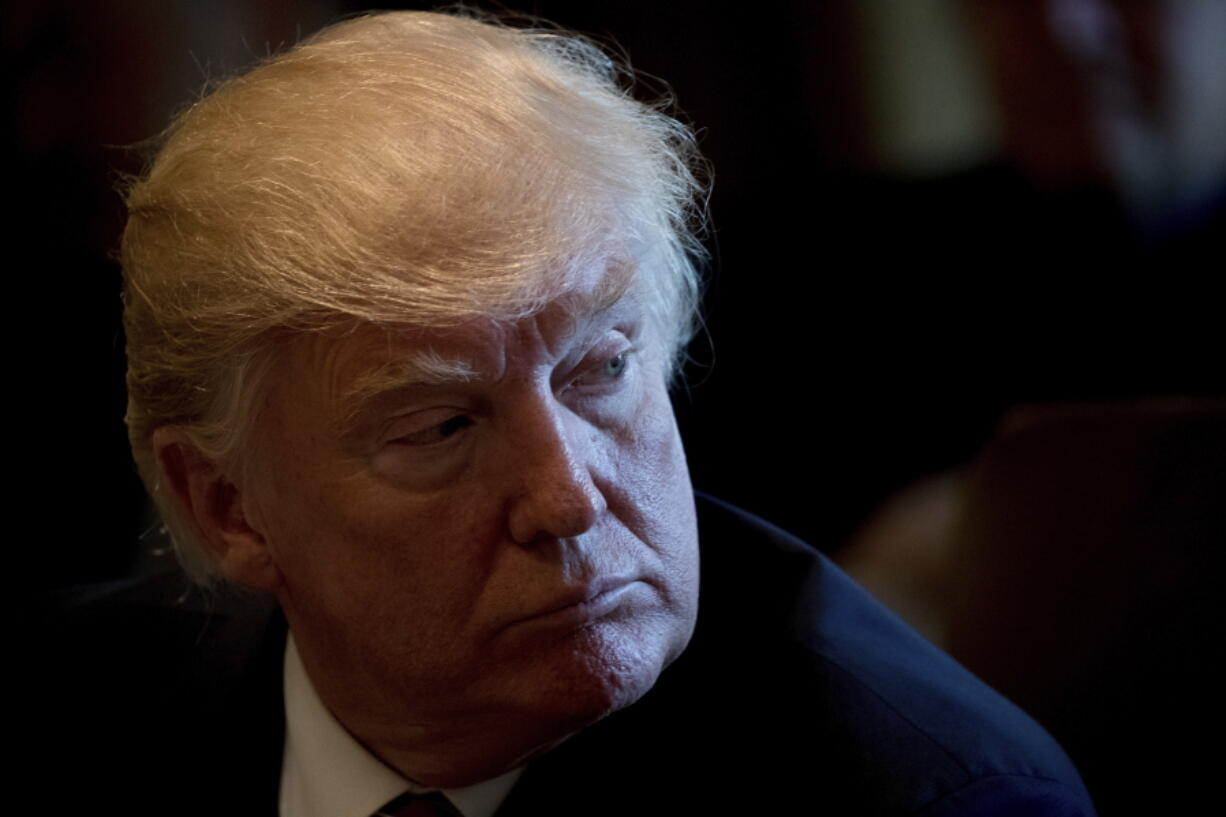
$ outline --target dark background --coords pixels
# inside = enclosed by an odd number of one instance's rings
[[[525,2],[501,7],[533,13],[625,49],[649,92],[670,85],[715,169],[707,318],[677,403],[696,486],[753,510],[836,555],[885,499],[919,478],[974,460],[1007,410],[1023,404],[1173,396],[1220,398],[1226,385],[1220,281],[1226,229],[1226,19],[1214,2],[943,0],[774,0],[722,10],[700,1]],[[21,488],[10,502],[21,589],[59,586],[123,576],[155,546],[147,504],[126,451],[119,271],[113,259],[124,217],[116,182],[143,166],[141,143],[161,130],[205,85],[365,5],[346,1],[45,0],[5,4],[0,29],[10,180],[7,214],[12,482]],[[1200,433],[1221,451],[1220,416]],[[1218,486],[1219,458],[1203,468],[1206,485]],[[1215,494],[1193,508],[1220,506]]]
[[[887,30],[890,3],[766,2],[732,14],[695,0],[665,3],[620,1],[508,3],[624,48],[637,71],[667,79],[714,166],[708,325],[677,401],[697,485],[775,520],[825,549],[834,551],[882,499],[915,478],[968,460],[984,442],[1003,409],[1025,402],[1167,394],[1219,394],[1223,385],[1221,300],[1209,284],[1220,277],[1226,162],[1208,163],[1186,201],[1168,191],[1131,208],[1095,136],[1094,77],[1058,41],[1043,4],[921,2],[943,13],[946,33],[917,17],[892,24],[919,45],[907,47]],[[121,574],[136,555],[145,503],[125,450],[118,266],[112,261],[124,215],[114,183],[143,166],[139,143],[152,136],[213,77],[224,76],[361,6],[353,2],[72,1],[6,4],[3,47],[10,185],[10,325],[17,329],[10,403],[18,412],[16,480],[31,490],[18,504],[57,531],[36,557],[39,582],[76,582]],[[937,106],[989,108],[980,134],[929,159],[895,155],[879,99],[890,78],[926,71],[948,75],[933,97]],[[1134,27],[1132,85],[1156,96],[1173,58],[1153,42],[1161,3],[1122,3],[1118,17]],[[923,37],[959,35],[965,64],[933,67]],[[1159,98],[1149,115],[1161,125]]]

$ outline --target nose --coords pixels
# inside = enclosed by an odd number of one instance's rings
[[[527,545],[546,539],[563,539],[579,536],[592,528],[607,508],[605,497],[593,480],[596,450],[591,428],[551,396],[535,401],[520,430],[520,439],[510,448],[516,455],[509,465],[516,475],[517,491],[513,499],[509,517],[510,534],[517,544]]]

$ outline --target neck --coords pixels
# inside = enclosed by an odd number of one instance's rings
[[[569,729],[543,728],[540,717],[515,716],[503,710],[485,713],[474,711],[426,713],[405,709],[397,700],[373,702],[355,694],[358,685],[333,683],[328,673],[312,668],[309,654],[291,635],[292,650],[303,690],[298,696],[308,695],[306,706],[322,708],[319,717],[330,717],[369,753],[407,779],[423,786],[444,789],[461,788],[490,780],[518,768],[563,742],[570,734],[587,724],[579,723]],[[417,699],[430,699],[423,694]]]
[[[374,744],[363,742],[368,751],[409,780],[427,787],[446,789],[462,788],[493,779],[523,766],[563,741],[525,751],[509,751],[505,745],[497,745],[491,741],[449,740],[427,751],[393,744]]]

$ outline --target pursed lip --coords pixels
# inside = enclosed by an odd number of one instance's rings
[[[628,577],[608,577],[589,582],[563,591],[550,601],[531,612],[512,621],[511,625],[538,621],[581,624],[601,618],[615,611],[623,602],[626,595],[632,591],[638,580]]]

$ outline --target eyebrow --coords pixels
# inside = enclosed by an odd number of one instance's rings
[[[632,287],[633,282],[638,278],[636,265],[630,262],[618,260],[610,263],[595,290],[586,300],[586,304],[578,317],[592,317],[609,310],[622,301]]]
[[[470,361],[446,358],[433,349],[428,348],[414,353],[407,358],[390,361],[357,377],[341,395],[341,404],[345,408],[340,420],[341,431],[353,430],[373,407],[421,387],[438,387],[473,382],[482,376]]]
[[[338,423],[340,433],[350,433],[360,427],[362,420],[380,405],[395,401],[422,387],[442,387],[475,382],[484,375],[471,361],[446,358],[431,347],[414,353],[406,359],[391,360],[357,377],[341,395],[343,410]],[[636,278],[633,265],[620,260],[611,264],[591,294],[574,297],[574,305],[568,311],[572,330],[584,321],[589,321],[622,303]]]
[[[629,261],[621,259],[610,259],[598,283],[592,292],[584,294],[572,292],[564,293],[556,298],[556,302],[563,304],[565,309],[570,332],[574,333],[581,324],[589,322],[610,311],[625,301],[638,277],[636,265]]]

